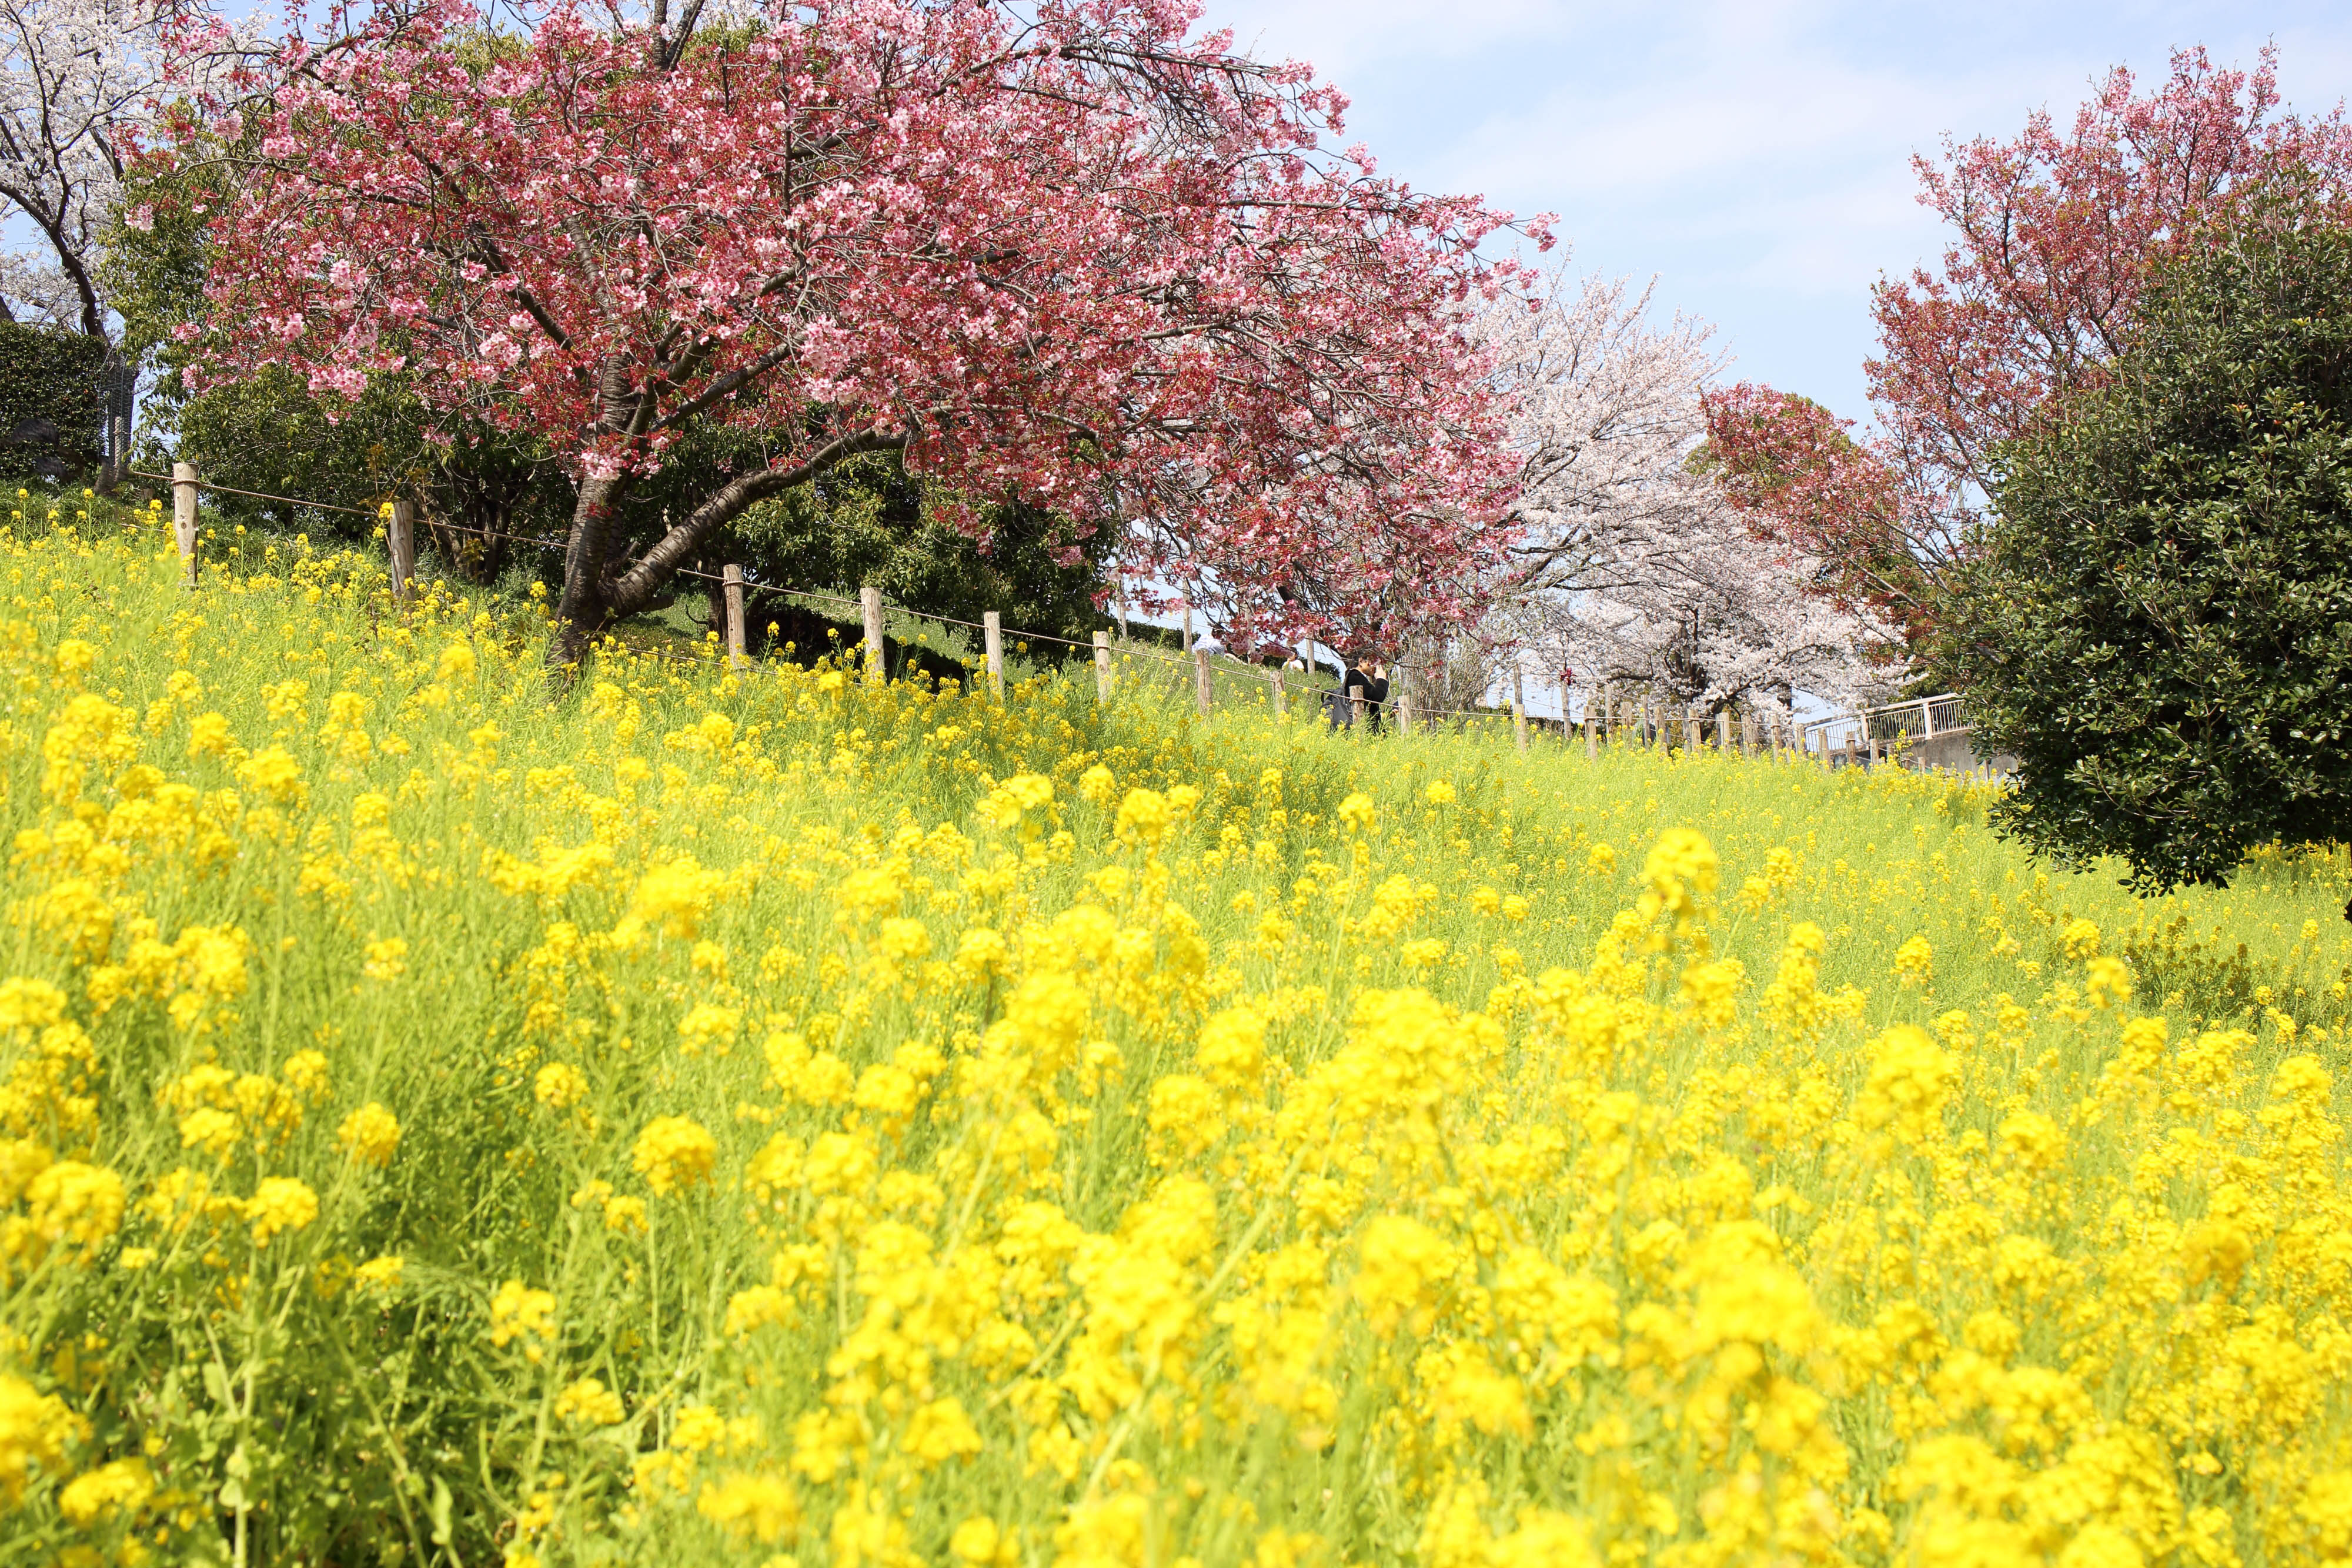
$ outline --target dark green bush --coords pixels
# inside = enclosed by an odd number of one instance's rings
[[[100,340],[60,329],[0,321],[0,479],[16,485],[33,480],[64,481],[79,476],[98,465],[104,408],[108,345]]]
[[[1968,696],[1981,752],[2012,751],[2020,760],[2018,787],[1993,813],[2002,828],[2069,863],[2118,856],[2143,890],[2226,882],[2253,847],[2336,841],[2352,834],[2352,231],[2285,203],[2271,203],[2189,251],[2153,278],[2137,339],[2116,361],[2107,384],[2063,403],[2045,428],[2000,452],[1991,523],[1960,579],[1937,654],[1948,679]]]

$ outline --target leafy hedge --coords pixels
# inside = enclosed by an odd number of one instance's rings
[[[2227,881],[2252,848],[2352,839],[2352,230],[2263,208],[2210,248],[2197,248],[2164,269],[2148,291],[2137,340],[2116,360],[2106,384],[2071,401],[2036,434],[2004,449],[1983,550],[1963,577],[1943,650],[1945,671],[1968,698],[1980,750],[2011,750],[2021,760],[2019,786],[1993,811],[1996,823],[2074,864],[2116,855],[2144,890]]]
[[[32,478],[66,479],[94,466],[100,459],[100,438],[103,423],[108,345],[98,339],[59,329],[0,321],[0,479],[17,484]]]

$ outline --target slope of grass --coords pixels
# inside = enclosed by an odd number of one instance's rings
[[[1985,831],[1979,793],[1946,781],[1705,756],[1510,749],[1507,735],[1370,739],[1229,705],[1205,723],[1141,685],[1099,707],[1088,667],[1018,680],[1008,702],[619,650],[551,694],[535,609],[434,593],[404,612],[364,559],[234,538],[193,592],[156,535],[100,519],[0,541],[11,970],[0,990],[0,1503],[8,1560],[401,1563],[1282,1563],[2333,1561],[2347,1537],[2346,1182],[2336,1116],[2345,1022],[2342,856],[2267,856],[2229,889],[2137,904],[2108,878],[2045,873]]]

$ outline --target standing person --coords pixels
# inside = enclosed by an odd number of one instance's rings
[[[1355,721],[1354,697],[1365,694],[1369,680],[1359,666],[1357,659],[1350,655],[1343,655],[1341,676],[1326,700],[1331,728],[1352,727]]]
[[[1390,695],[1391,685],[1384,662],[1376,659],[1371,662],[1370,673],[1364,683],[1364,695],[1367,700],[1370,731],[1375,734],[1383,733],[1382,712]]]

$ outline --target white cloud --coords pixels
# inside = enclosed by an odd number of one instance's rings
[[[1322,75],[1345,86],[1355,73],[1403,61],[1467,57],[1502,44],[1517,49],[1563,40],[1573,32],[1576,8],[1543,0],[1298,0],[1257,4],[1214,4],[1208,24],[1234,28],[1237,45],[1263,57],[1309,60]]]
[[[1915,204],[1914,152],[1935,152],[1945,133],[2011,135],[2037,106],[2065,112],[2111,64],[2130,62],[2145,81],[2162,75],[2169,47],[2202,40],[2219,60],[2250,64],[2264,39],[2276,36],[2287,98],[2305,110],[2331,109],[2352,71],[2352,11],[2307,0],[2273,0],[2258,18],[2213,0],[2129,11],[2019,0],[1965,7],[1902,7],[1849,0],[1681,0],[1635,6],[1549,0],[1212,0],[1211,24],[1233,26],[1242,45],[1310,61],[1353,99],[1347,134],[1367,141],[1386,170],[1425,188],[1475,192],[1522,214],[1553,210],[1585,266],[1662,276],[1659,304],[1710,316],[1741,350],[1740,373],[1799,387],[1852,413],[1863,413],[1860,361],[1871,349],[1867,291],[1882,274],[1904,272],[1941,250],[1936,218]]]

